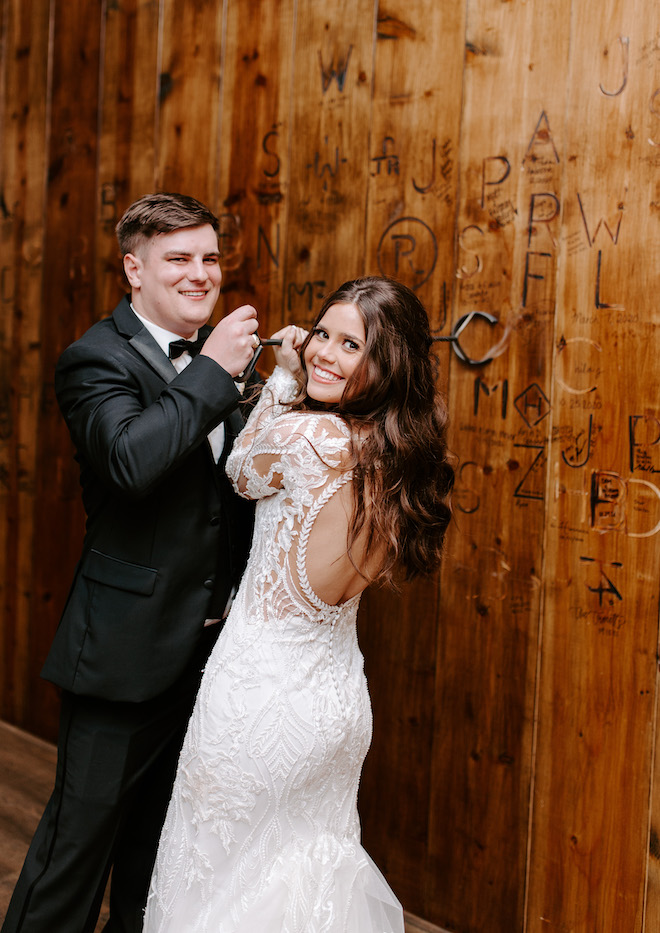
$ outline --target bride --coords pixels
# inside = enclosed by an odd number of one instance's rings
[[[227,473],[241,496],[258,500],[252,552],[234,605],[207,665],[180,758],[175,785],[161,839],[145,916],[144,933],[404,933],[402,907],[361,845],[356,803],[360,772],[371,740],[371,709],[355,628],[360,593],[371,583],[392,584],[437,569],[450,513],[447,505],[454,474],[447,457],[444,410],[435,393],[430,356],[431,340],[426,312],[414,293],[394,280],[372,277],[346,283],[326,299],[309,334],[291,325],[278,333],[283,345],[276,352],[277,365],[228,460]]]

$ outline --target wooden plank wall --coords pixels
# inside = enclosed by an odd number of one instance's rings
[[[660,9],[654,0],[388,0],[101,0],[0,0],[0,289],[1,715],[10,722],[52,740],[57,728],[57,693],[38,678],[67,590],[83,531],[77,474],[52,392],[53,365],[62,349],[113,307],[123,290],[113,226],[128,203],[149,190],[181,190],[202,198],[221,216],[224,287],[218,314],[248,300],[258,306],[264,335],[288,321],[307,323],[324,293],[355,274],[383,272],[409,283],[426,303],[436,335],[459,337],[436,345],[438,383],[447,394],[458,466],[454,522],[442,573],[395,596],[379,591],[365,598],[359,626],[375,711],[375,736],[359,797],[366,845],[410,912],[456,933],[655,933],[660,923],[660,768],[657,740],[660,472],[657,263],[660,252]]]

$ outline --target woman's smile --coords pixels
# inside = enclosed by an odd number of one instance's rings
[[[323,368],[319,367],[318,365],[314,365],[312,372],[312,377],[318,381],[327,382],[336,382],[341,380],[343,378]]]

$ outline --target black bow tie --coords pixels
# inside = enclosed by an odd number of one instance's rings
[[[186,351],[193,357],[199,354],[206,339],[201,337],[194,341],[190,341],[182,339],[170,342],[168,355],[171,360],[175,359],[182,355]]]

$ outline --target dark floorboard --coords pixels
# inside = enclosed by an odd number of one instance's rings
[[[56,751],[54,746],[0,721],[0,830],[0,917],[4,918],[13,889],[34,831],[52,790],[56,760]],[[107,919],[107,905],[105,903],[96,929],[98,933]]]

